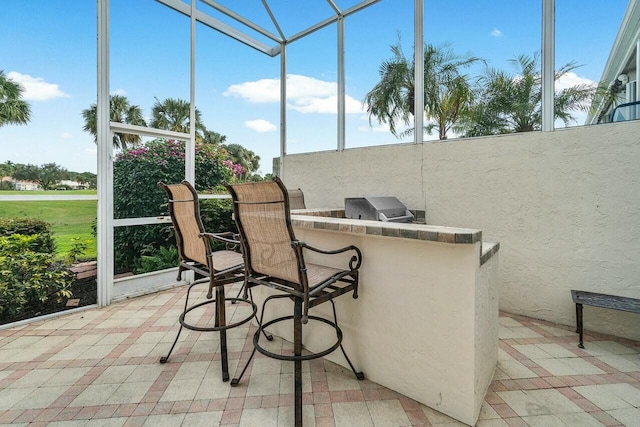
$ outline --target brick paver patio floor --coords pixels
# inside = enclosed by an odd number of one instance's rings
[[[114,304],[105,308],[88,310],[15,328],[0,331],[0,425],[101,426],[292,426],[292,364],[258,356],[239,385],[233,388],[221,381],[217,334],[185,331],[168,364],[158,364],[159,357],[168,351],[177,330],[177,318],[183,304],[184,289],[175,289]],[[577,336],[571,328],[501,312],[499,361],[493,382],[485,400],[477,426],[640,426],[640,343],[586,332],[586,350],[577,348]],[[371,381],[356,381],[351,372],[320,358],[304,365],[304,426],[390,426],[454,426],[463,424]],[[252,346],[250,327],[245,326],[229,331],[230,369],[233,375],[241,359],[247,358]],[[276,338],[271,344],[275,350],[286,349],[290,344]],[[211,308],[207,308],[202,318],[211,317]]]

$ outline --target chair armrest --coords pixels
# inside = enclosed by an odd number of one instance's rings
[[[236,247],[241,244],[239,237],[239,235],[232,232],[214,233],[202,232],[204,233],[199,233],[199,237],[213,239],[222,242],[226,244],[228,250],[232,250]]]
[[[294,246],[298,246],[318,253],[330,255],[342,253],[349,251],[354,251],[355,253],[351,258],[349,262],[349,267],[351,271],[355,271],[359,269],[361,265],[362,261],[362,255],[360,249],[353,245],[334,250],[325,250],[311,246],[302,241],[295,241],[291,244]]]

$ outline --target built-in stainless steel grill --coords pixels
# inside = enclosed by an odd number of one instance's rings
[[[414,216],[406,207],[406,206],[395,197],[391,196],[385,196],[383,197],[361,197],[345,198],[345,218],[394,222],[413,222]]]

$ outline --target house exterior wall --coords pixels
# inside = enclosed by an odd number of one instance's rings
[[[14,189],[20,191],[32,191],[39,190],[41,189],[39,185],[39,184],[33,182],[25,181],[15,181],[14,184]]]
[[[575,325],[575,309],[570,296],[571,288],[640,298],[640,146],[640,121],[491,137],[461,139],[415,145],[404,144],[285,156],[283,181],[290,188],[302,188],[308,208],[343,206],[343,198],[364,195],[395,195],[412,209],[425,209],[427,224],[482,229],[484,240],[499,241],[501,245],[499,284],[500,308],[505,311],[570,325]],[[640,340],[637,314],[585,307],[585,329]]]

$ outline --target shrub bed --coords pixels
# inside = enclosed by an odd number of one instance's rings
[[[55,243],[52,235],[51,224],[41,220],[30,218],[0,218],[0,236],[9,236],[17,234],[27,236],[38,235],[31,244],[31,250],[35,252],[51,253],[55,253]]]
[[[40,234],[27,235],[19,234],[12,234],[8,236],[0,236],[0,320],[13,320],[21,316],[25,312],[37,311],[37,307],[53,299],[59,303],[72,296],[71,287],[76,277],[61,263],[55,261],[54,249],[41,244],[46,239]]]

